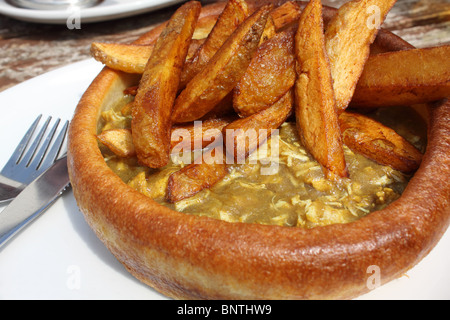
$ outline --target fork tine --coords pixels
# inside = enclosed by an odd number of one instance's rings
[[[50,166],[56,160],[64,142],[66,135],[68,129],[69,121],[66,121],[60,132],[56,138],[52,146],[43,160],[40,167],[42,168],[46,168]]]
[[[61,119],[57,119],[55,124],[49,129],[49,125],[53,117],[49,117],[41,127],[38,134],[35,133],[42,115],[40,115],[28,130],[21,142],[16,148],[16,150],[2,170],[0,174],[0,181],[4,180],[9,182],[1,182],[11,185],[12,181],[26,185],[32,181],[55,162],[62,150],[63,144],[68,131],[69,121],[66,121],[59,133],[58,130],[61,125]]]
[[[5,165],[2,171],[2,173],[18,163],[19,163],[23,156],[23,154],[30,141],[31,138],[42,116],[42,114],[35,119],[35,120],[29,128],[25,135],[23,137],[8,161]]]
[[[60,119],[57,119],[55,124],[53,126],[50,131],[46,136],[45,140],[35,154],[35,155],[29,165],[28,164],[29,167],[37,170],[40,166],[42,161],[43,161],[45,155],[54,136],[58,126],[60,122]]]
[[[29,149],[25,154],[21,160],[20,162],[26,166],[28,167],[30,164],[34,156],[38,149],[38,147],[46,131],[52,117],[48,117],[43,126],[36,137],[33,141]]]

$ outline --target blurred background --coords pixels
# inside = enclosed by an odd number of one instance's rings
[[[168,19],[178,5],[171,4],[164,8],[130,17],[101,22],[87,23],[81,22],[78,28],[69,29],[65,23],[59,25],[21,21],[0,13],[0,49],[2,53],[0,57],[0,92],[21,82],[46,72],[68,64],[90,58],[89,50],[91,42],[119,42],[124,43],[132,41],[158,23]],[[383,26],[417,47],[426,47],[444,44],[450,44],[450,0],[398,0]],[[347,1],[341,0],[322,0],[323,4],[334,7],[338,7]],[[0,7],[7,5],[5,0],[0,0]],[[217,1],[200,1],[205,5]],[[104,0],[102,5],[106,5],[109,0]]]

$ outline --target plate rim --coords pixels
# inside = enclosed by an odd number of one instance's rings
[[[119,3],[115,3],[105,0],[103,4],[93,7],[78,9],[80,13],[80,23],[87,23],[100,22],[128,17],[139,14],[157,10],[183,1],[185,0],[154,0],[150,1],[134,0]],[[53,11],[37,10],[16,7],[10,4],[5,0],[0,0],[0,14],[22,21],[28,22],[52,24],[66,24],[68,19],[76,11],[64,10],[57,10]]]

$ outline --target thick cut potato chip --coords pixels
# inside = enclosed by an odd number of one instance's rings
[[[202,40],[202,41],[207,38],[217,20],[218,15],[214,14],[213,15],[205,16],[202,17],[202,14],[200,14],[199,18],[196,25],[193,36],[192,35],[192,40]]]
[[[379,29],[387,14],[397,0],[353,0],[346,3],[339,8],[337,13],[328,24],[325,34],[327,55],[330,61],[331,71],[336,102],[339,112],[343,111],[348,105],[352,97],[361,74],[370,52],[370,46],[374,41]]]
[[[223,128],[233,122],[237,118],[234,116],[230,116],[226,117],[222,117],[206,119],[200,122],[191,124],[180,124],[172,126],[171,141],[171,149],[177,148],[177,150],[195,150],[204,148],[213,142],[222,137],[222,132]]]
[[[231,92],[223,99],[210,111],[201,119],[206,119],[220,117],[227,116],[233,114],[235,114],[232,104],[232,92]]]
[[[229,0],[221,14],[219,16],[216,23],[203,44],[198,49],[191,59],[187,61],[181,74],[180,87],[184,88],[187,83],[201,70],[220,48],[227,39],[248,16],[248,8],[245,0]]]
[[[299,135],[304,146],[322,166],[327,177],[332,180],[348,176],[344,155],[342,142],[329,65],[325,49],[322,14],[322,6],[320,0],[312,0],[305,8],[300,17],[298,29],[295,38],[295,52],[297,63],[296,69],[298,78],[295,83],[295,95],[296,103],[295,108],[296,118]]]
[[[351,102],[351,106],[366,107],[380,107],[398,105],[409,105],[430,102],[450,96],[449,51],[449,46],[439,46],[441,47],[406,50],[373,55],[368,58]],[[277,53],[281,53],[289,48],[293,48],[293,39],[285,38],[286,42],[283,47],[275,46],[273,50],[268,49],[283,35],[280,33],[275,37],[259,47],[246,72],[234,90],[234,97],[233,106],[236,112],[242,116],[247,116],[270,106],[271,102],[276,101],[280,93],[290,89],[295,79],[295,70],[293,64],[283,64],[279,63],[284,56],[277,57]],[[271,68],[275,64],[278,68]]]
[[[127,129],[108,129],[110,130],[105,130],[97,136],[98,140],[102,142],[106,146],[115,154],[120,157],[130,157],[135,156],[136,153],[132,139],[131,130]]]
[[[113,69],[129,73],[142,74],[154,48],[154,44],[146,45],[127,44],[109,43],[92,43],[91,48],[91,55],[98,61]],[[205,39],[192,39],[186,59],[191,58],[196,51],[203,43]]]
[[[289,116],[292,112],[293,108],[293,91],[289,90],[281,99],[268,108],[252,115],[234,121],[226,126],[223,130],[225,139],[226,152],[238,162],[236,163],[242,163],[245,158],[254,151],[271,136],[273,130],[278,128]],[[233,140],[228,141],[228,137]]]
[[[213,142],[222,137],[222,131],[225,126],[233,122],[237,118],[234,116],[227,117],[223,117],[207,119],[201,122],[201,125],[196,126],[195,124],[183,124],[173,126],[171,130],[171,138],[170,147],[171,151],[178,152],[182,151],[195,150],[204,148]],[[136,155],[136,153],[132,138],[131,130],[125,128],[123,129],[113,129],[105,130],[97,136],[98,140],[111,150],[115,154],[120,157],[131,157]]]
[[[190,197],[205,189],[209,188],[224,178],[228,172],[228,168],[226,164],[223,147],[217,147],[212,150],[212,154],[208,153],[202,156],[202,161],[197,163],[197,161],[171,174],[168,181],[166,196],[166,201],[173,203]],[[215,156],[219,156],[219,161],[215,161]]]
[[[415,171],[420,165],[422,158],[422,154],[410,143],[398,134],[392,129],[366,116],[359,114],[346,111],[340,115],[339,119],[344,143],[351,149],[380,164],[392,167],[394,169],[407,173]]]
[[[180,87],[185,87],[185,84],[198,72],[220,47],[219,44],[227,39],[227,33],[229,36],[242,21],[242,15],[248,16],[246,3],[241,0],[231,0],[227,7],[227,13],[221,18],[220,23],[217,17],[213,15],[203,18],[196,26],[186,59],[187,59],[182,75]],[[155,43],[150,43],[145,45],[95,42],[91,44],[90,52],[92,56],[98,61],[113,69],[131,73],[142,74],[153,49]],[[299,6],[293,2],[288,2],[271,11],[261,38],[261,43],[269,39],[275,35],[276,31],[297,20],[301,11]],[[205,42],[207,37],[212,38],[207,45]],[[213,27],[218,30],[213,32],[211,30]],[[196,53],[200,56],[194,59]],[[202,47],[206,47],[201,49],[202,52],[197,52]]]
[[[244,73],[250,62],[253,55],[259,44],[272,5],[265,5],[258,10],[243,22],[233,33],[209,62],[187,85],[177,98],[173,110],[172,119],[175,123],[188,122],[196,120],[202,117],[210,111],[223,99],[231,92]]]
[[[238,83],[233,91],[233,108],[242,118],[251,115],[267,108],[277,101],[288,91],[293,87],[296,77],[295,70],[294,41],[295,27],[291,29],[281,32],[265,42],[258,48],[249,66],[241,79]]]
[[[408,105],[417,104],[438,100],[450,96],[450,45],[431,48],[415,49],[386,53],[370,56],[356,88],[355,93],[351,102],[351,106],[365,106],[374,107]]]
[[[262,35],[260,41],[259,45],[261,45],[261,44],[275,36],[277,32],[275,26],[274,21],[270,15],[269,14],[267,21]]]
[[[272,19],[273,19],[276,31],[280,31],[280,30],[294,22],[298,21],[301,13],[301,9],[299,5],[294,1],[288,1],[271,11],[271,15]]]
[[[151,56],[147,64],[139,85],[132,110],[132,118],[131,125],[133,141],[139,162],[149,167],[156,168],[165,166],[169,160],[170,149],[171,115],[172,107],[178,90],[180,76],[186,57],[189,45],[201,8],[200,2],[192,1],[180,7],[174,14],[167,25],[158,38]]]
[[[146,64],[153,50],[154,45],[141,45],[129,44],[107,43],[92,43],[90,51],[92,56],[98,61],[113,69],[123,71],[129,73],[143,73]]]

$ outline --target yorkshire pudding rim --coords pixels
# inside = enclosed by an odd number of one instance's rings
[[[401,198],[387,207],[349,224],[339,224],[309,229],[226,222],[210,218],[193,216],[170,210],[128,186],[108,168],[99,150],[96,139],[97,121],[107,93],[120,91],[123,73],[104,68],[87,90],[77,107],[69,128],[68,167],[75,198],[88,223],[109,249],[135,277],[166,295],[175,298],[296,299],[335,299],[352,298],[368,291],[366,283],[368,277],[367,268],[374,265],[379,266],[382,284],[395,279],[419,262],[437,243],[447,228],[450,220],[450,183],[446,177],[450,176],[450,101],[439,102],[429,107],[430,118],[428,145],[422,164],[408,185]],[[381,30],[377,42],[393,50],[412,48],[409,44],[387,31]],[[220,13],[222,3],[203,7],[202,16]],[[162,27],[157,27],[137,41],[142,43],[156,37]],[[325,8],[325,14],[333,14],[335,9]]]

